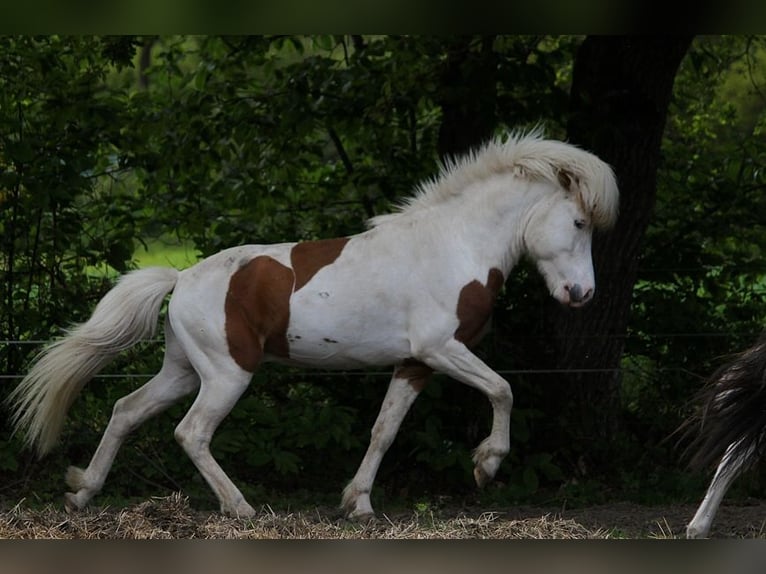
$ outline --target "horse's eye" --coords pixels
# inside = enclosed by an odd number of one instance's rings
[[[574,221],[574,224],[577,229],[581,229],[585,228],[586,224],[585,220],[579,219],[578,219]]]

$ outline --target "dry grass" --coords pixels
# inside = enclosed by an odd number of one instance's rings
[[[556,518],[546,515],[534,518],[508,519],[498,513],[486,512],[476,516],[460,515],[444,518],[435,516],[431,513],[410,515],[394,518],[384,515],[375,521],[363,524],[352,523],[343,519],[329,517],[335,513],[318,510],[311,512],[275,512],[265,506],[258,518],[241,520],[192,510],[186,498],[179,493],[163,498],[155,498],[125,509],[93,509],[71,515],[49,506],[41,510],[31,510],[20,503],[9,511],[0,512],[0,538],[9,539],[571,539],[608,538],[607,531],[600,529],[591,530],[573,520]]]
[[[336,509],[319,508],[296,512],[274,511],[266,504],[255,519],[233,519],[215,513],[193,510],[183,494],[177,493],[166,497],[154,498],[126,508],[95,508],[70,515],[53,505],[40,509],[31,509],[22,502],[8,510],[0,510],[0,539],[333,539],[546,539],[683,538],[686,522],[696,509],[690,505],[677,505],[662,507],[647,507],[624,503],[572,510],[514,507],[502,512],[429,511],[391,515],[381,514],[377,521],[361,524],[341,519]],[[766,538],[766,502],[750,501],[743,505],[724,505],[715,519],[712,535],[717,538]]]

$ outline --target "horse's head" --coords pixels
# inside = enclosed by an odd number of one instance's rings
[[[553,297],[563,304],[572,307],[581,307],[593,297],[595,289],[595,281],[591,253],[592,234],[594,223],[575,194],[559,189],[554,195],[550,195],[538,204],[532,212],[524,233],[524,241],[527,253],[536,264],[546,283]]]

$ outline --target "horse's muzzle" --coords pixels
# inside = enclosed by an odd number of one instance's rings
[[[564,287],[569,296],[569,305],[575,307],[581,306],[587,303],[592,297],[593,293],[593,289],[589,288],[585,291],[580,284],[576,283],[571,285],[568,284]]]

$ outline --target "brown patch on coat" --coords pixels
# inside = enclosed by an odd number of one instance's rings
[[[488,273],[487,282],[483,284],[477,280],[473,280],[462,288],[457,303],[457,314],[459,325],[454,334],[454,338],[468,346],[477,343],[483,329],[490,318],[495,299],[503,285],[504,279],[502,272],[496,268],[491,268]]]
[[[324,240],[303,242],[297,244],[292,248],[290,256],[292,268],[295,274],[295,283],[294,290],[296,291],[303,287],[321,268],[332,263],[339,257],[349,238],[335,238]]]
[[[231,276],[225,302],[225,330],[230,353],[239,366],[250,372],[254,372],[265,353],[281,357],[289,357],[289,344],[287,338],[287,330],[289,319],[289,302],[295,279],[293,271],[269,256],[258,256],[244,265]]]
[[[409,384],[418,392],[422,391],[428,383],[433,370],[422,362],[410,358],[403,361],[401,365],[397,367],[394,373],[394,377],[408,380]]]

